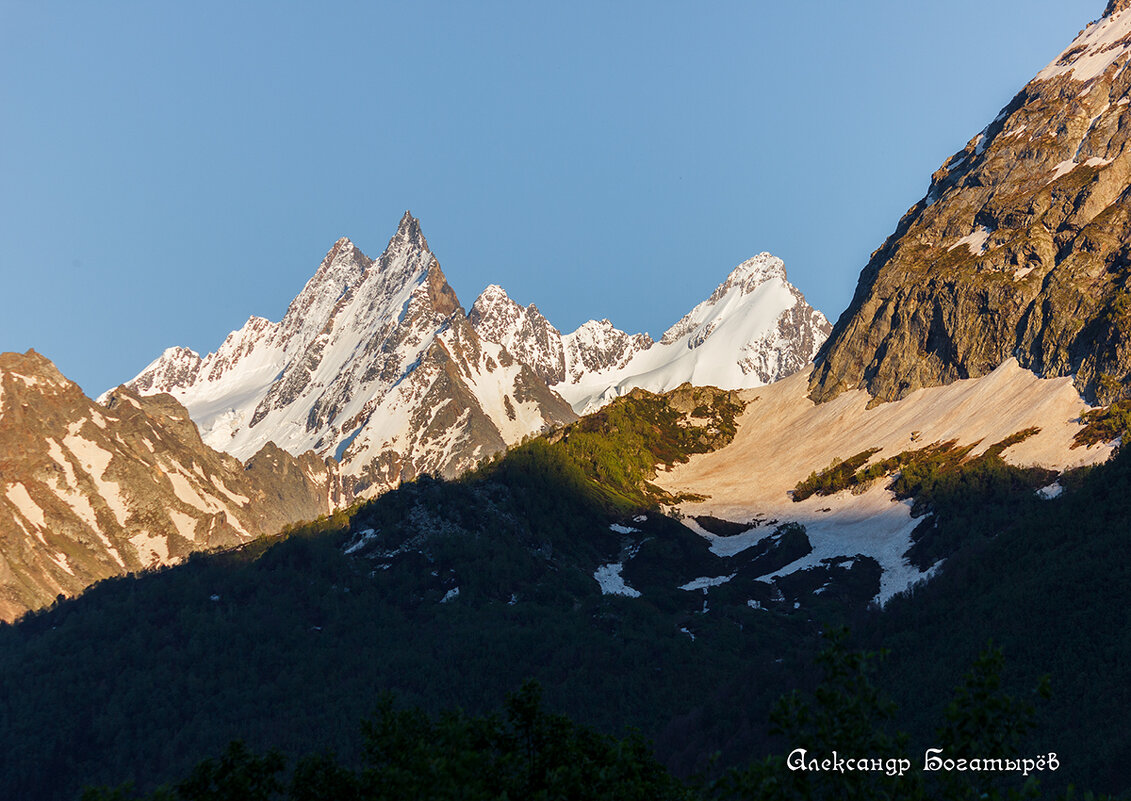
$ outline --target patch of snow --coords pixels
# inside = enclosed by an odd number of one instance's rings
[[[1093,167],[1101,167],[1111,163],[1112,159],[1106,159],[1098,157],[1092,157],[1081,163],[1076,162],[1075,159],[1067,159],[1055,165],[1050,180],[1055,180],[1070,172],[1078,166]]]
[[[29,387],[46,386],[52,386],[51,382],[34,376],[27,376],[14,372],[7,372],[8,375]]]
[[[950,246],[947,251],[951,251],[962,245],[966,245],[972,255],[980,255],[986,251],[986,243],[993,231],[985,226],[977,226],[973,232],[963,237]]]
[[[748,607],[754,610],[765,610],[765,606],[764,608],[758,600],[751,599],[746,602]]]
[[[1099,77],[1131,48],[1131,14],[1122,11],[1091,24],[1055,59],[1036,76],[1034,81],[1048,80],[1067,73],[1074,81],[1087,82]]]
[[[128,509],[118,482],[106,480],[104,475],[114,455],[92,442],[81,437],[70,434],[63,439],[63,443],[79,461],[83,468],[90,476],[96,485],[98,492],[114,515],[119,526],[125,527],[128,516]],[[71,486],[75,486],[70,464],[54,439],[48,438],[49,453],[54,460],[63,466]]]
[[[1051,180],[1055,180],[1073,170],[1079,164],[1073,159],[1069,158],[1062,161],[1054,166]]]
[[[717,556],[724,557],[733,556],[755,545],[768,536],[774,536],[756,527],[734,535],[724,536],[707,531],[691,517],[686,517],[680,521],[683,525],[710,542],[709,550]]]
[[[738,573],[734,573],[725,576],[707,577],[700,577],[678,587],[682,590],[691,591],[703,589],[704,590],[709,587],[718,586],[727,583],[735,577]]]
[[[602,595],[619,595],[629,597],[640,597],[641,593],[626,584],[621,574],[624,567],[623,563],[610,563],[597,568],[593,575],[600,587]]]
[[[72,576],[76,575],[70,565],[69,560],[66,554],[62,552],[59,552],[54,554],[49,554],[49,556],[55,564],[67,573]]]
[[[460,595],[460,590],[458,586],[452,588],[447,591],[439,603],[447,603],[456,599]]]
[[[144,565],[148,566],[167,563],[169,559],[168,543],[166,537],[151,534],[147,531],[143,531],[133,536],[129,540],[134,547],[140,562]]]
[[[210,479],[212,484],[221,492],[235,502],[245,505],[251,502],[248,497],[232,491],[228,488],[224,482],[215,475],[211,475]]]
[[[344,551],[347,556],[357,552],[371,542],[376,539],[377,535],[375,530],[371,528],[358,531],[354,538],[347,546]]]
[[[197,524],[197,519],[172,507],[167,507],[166,511],[178,534],[189,542],[195,542],[195,532]]]
[[[1058,482],[1053,483],[1041,488],[1036,491],[1036,494],[1044,500],[1050,500],[1058,497],[1064,492],[1064,487]]]
[[[124,569],[125,564],[113,543],[102,529],[98,522],[96,512],[88,497],[76,488],[72,486],[61,486],[55,476],[51,476],[47,481],[47,485],[54,493],[58,497],[69,506],[81,522],[88,527],[105,547],[108,554]]]
[[[206,493],[202,494],[192,485],[186,475],[179,470],[180,464],[174,462],[173,467],[164,473],[170,482],[174,493],[181,501],[203,512],[212,513],[220,510],[223,506],[217,499]]]
[[[833,511],[818,518],[809,518],[804,508],[799,508],[795,514],[802,519],[812,550],[809,554],[765,576],[772,579],[806,569],[820,566],[824,560],[839,558],[837,565],[853,562],[849,555],[861,554],[876,559],[883,571],[880,581],[880,589],[875,599],[881,605],[922,577],[922,573],[902,556],[912,546],[911,533],[922,520],[910,516],[910,501],[896,501],[893,494],[880,481],[860,496],[842,493],[837,496],[820,498],[819,502],[824,505],[832,504]]]
[[[693,642],[696,639],[694,634],[690,630],[685,627],[681,627],[679,632],[686,634]]]
[[[31,497],[23,483],[14,483],[8,485],[5,491],[5,495],[27,521],[37,528],[45,528],[45,515],[43,510]]]
[[[629,527],[618,524],[612,524],[608,527],[614,532],[620,534],[624,534],[639,533],[639,529]]]
[[[74,434],[70,433],[63,438],[63,443],[79,460],[85,471],[93,475],[102,475],[112,459],[112,454],[102,448],[96,443]]]

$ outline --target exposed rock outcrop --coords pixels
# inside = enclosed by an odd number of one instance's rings
[[[1035,77],[982,132],[934,173],[928,194],[905,214],[896,230],[864,267],[854,298],[820,353],[811,384],[811,398],[822,402],[849,388],[865,388],[880,402],[898,399],[919,388],[985,375],[1011,357],[1040,376],[1073,376],[1085,397],[1107,403],[1126,395],[1131,376],[1131,151],[1127,146],[1131,131],[1131,14],[1123,1],[1110,3],[1107,16],[1088,26],[1061,55]]]
[[[289,523],[317,517],[346,502],[335,466],[309,452],[297,458],[270,446],[246,463],[206,447],[185,408],[168,394],[144,396],[122,386],[106,394],[104,406],[93,402],[39,353],[0,353],[0,619],[10,620],[21,613],[50,603],[58,594],[73,595],[99,579],[178,561],[195,550],[236,545],[279,530]]]

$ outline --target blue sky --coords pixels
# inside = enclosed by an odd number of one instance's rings
[[[563,332],[594,316],[657,335],[706,295],[740,261],[766,249],[783,258],[792,281],[834,321],[851,297],[861,267],[927,187],[931,172],[975,134],[1104,7],[1103,0],[997,0],[813,2],[481,3],[102,3],[0,0],[0,351],[38,349],[92,395],[130,378],[169,345],[211,350],[252,313],[277,320],[337,237],[347,235],[370,256],[379,255],[405,209],[412,209],[466,308],[487,283],[501,283],[521,303],[535,302]]]

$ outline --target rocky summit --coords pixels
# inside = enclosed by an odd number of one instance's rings
[[[0,354],[0,619],[11,620],[24,611],[44,606],[60,595],[72,595],[100,579],[179,561],[193,551],[241,544],[259,536],[278,532],[285,524],[325,514],[345,501],[335,467],[309,452],[297,458],[269,445],[245,463],[205,446],[185,408],[166,393],[146,397],[123,387],[106,394],[104,406],[95,403],[42,356],[31,352]]]
[[[853,299],[821,351],[810,387],[813,400],[824,401],[847,389],[865,388],[879,401],[892,401],[920,388],[987,374],[1011,357],[1041,377],[1073,376],[1084,397],[1106,404],[1127,395],[1131,377],[1131,150],[1127,147],[1131,128],[1131,15],[1124,0],[1112,0],[1102,18],[1093,23],[1011,100],[992,122],[934,172],[927,195],[913,206],[864,269]]]

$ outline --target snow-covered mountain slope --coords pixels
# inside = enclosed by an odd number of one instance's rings
[[[588,321],[572,333],[564,335],[545,318],[533,303],[524,308],[512,300],[499,285],[490,285],[482,292],[473,305],[469,318],[477,333],[485,339],[503,345],[514,356],[528,365],[551,386],[574,383],[587,374],[624,367],[633,356],[655,344],[647,334],[630,335],[615,328],[609,320]]]
[[[107,394],[104,405],[96,404],[40,354],[0,353],[0,619],[10,620],[24,611],[46,605],[59,594],[74,595],[96,580],[178,561],[194,550],[233,545],[277,531],[288,523],[324,515],[344,501],[335,468],[309,452],[296,458],[270,445],[245,463],[204,446],[184,407],[167,395],[144,397],[122,387]]]
[[[418,221],[406,212],[382,256],[370,260],[347,239],[339,239],[278,324],[253,316],[243,328],[230,334],[218,350],[202,358],[183,348],[171,348],[128,384],[141,393],[168,392],[186,405],[208,444],[243,458],[271,441],[291,454],[313,449],[322,456],[336,458],[358,494],[374,494],[424,472],[452,475],[527,435],[573,419],[573,413],[528,366],[513,359],[501,345],[480,342],[420,230]]]
[[[739,265],[712,294],[668,330],[657,343],[644,334],[629,335],[613,327],[608,320],[588,322],[564,337],[532,305],[523,309],[496,286],[489,287],[477,300],[470,319],[484,338],[501,343],[532,366],[580,413],[591,411],[637,387],[659,392],[672,389],[686,382],[729,389],[750,388],[770,383],[800,370],[809,363],[832,328],[824,316],[806,303],[802,294],[788,282],[782,261],[765,252]]]
[[[923,520],[911,516],[911,501],[898,501],[882,480],[861,493],[843,491],[830,496],[815,495],[794,503],[789,493],[811,473],[822,471],[832,463],[876,447],[869,463],[932,444],[954,441],[960,446],[974,445],[973,456],[1023,430],[1036,426],[1040,432],[1005,450],[1003,457],[1012,464],[1057,470],[1104,461],[1111,455],[1111,444],[1073,449],[1073,436],[1081,429],[1080,410],[1088,407],[1069,378],[1041,379],[1010,360],[985,377],[917,391],[900,401],[869,407],[872,397],[864,390],[851,390],[818,405],[807,397],[810,369],[771,385],[741,393],[747,404],[732,442],[718,451],[697,456],[657,477],[655,483],[671,493],[691,493],[707,497],[705,501],[681,504],[680,511],[690,526],[713,540],[712,550],[721,554],[737,553],[761,540],[777,523],[796,522],[803,524],[814,550],[807,556],[774,572],[784,576],[817,564],[823,559],[861,555],[874,558],[883,570],[878,601],[884,601],[926,575],[905,559],[913,531]],[[749,525],[747,533],[716,539],[692,522],[696,516],[708,516]]]
[[[646,333],[629,334],[616,328],[608,319],[588,321],[569,334],[562,336],[565,359],[565,380],[554,386],[560,386],[576,384],[588,376],[624,369],[634,357],[654,346],[654,340]]]
[[[510,299],[502,287],[492,284],[487,287],[475,301],[468,315],[471,325],[481,337],[504,347],[515,357],[529,366],[549,385],[561,382],[565,376],[565,355],[560,333],[541,313],[533,303],[524,308]]]

